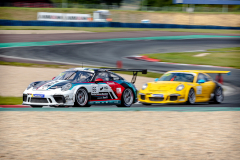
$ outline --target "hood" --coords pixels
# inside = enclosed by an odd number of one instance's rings
[[[48,81],[41,81],[34,86],[33,89],[36,90],[42,90],[55,89],[60,88],[64,85],[70,82],[71,81],[65,80],[52,80]]]
[[[174,81],[176,82],[172,81],[159,81],[157,82],[152,82],[148,83],[149,87],[149,90],[156,91],[156,90],[159,91],[163,91],[175,89],[181,84],[186,84],[186,82],[180,82]]]

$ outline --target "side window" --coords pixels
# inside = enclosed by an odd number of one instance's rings
[[[85,72],[80,72],[78,75],[78,77],[77,75],[75,81],[78,82],[88,82],[92,79],[93,73]]]
[[[197,82],[202,79],[203,80],[205,80],[204,77],[205,76],[201,73],[198,74]]]
[[[122,78],[115,74],[111,73],[110,74],[110,80],[108,81],[112,81],[121,80]]]
[[[205,80],[206,82],[211,80],[210,79],[210,78],[205,75],[201,73],[198,74],[197,82],[201,79]]]
[[[109,81],[109,74],[106,72],[98,72],[96,78],[95,76],[95,80],[99,78],[103,79],[103,81]]]
[[[207,75],[204,74],[206,82],[207,81],[211,81],[211,77]]]

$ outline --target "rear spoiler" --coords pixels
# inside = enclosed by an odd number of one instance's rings
[[[215,80],[220,83],[223,84],[223,79],[222,74],[225,74],[230,75],[231,73],[231,71],[214,71],[208,70],[210,71],[206,70],[198,70],[204,73],[217,74],[219,75],[217,75]]]
[[[147,74],[147,69],[126,69],[112,68],[102,68],[98,70],[101,71],[101,70],[104,71],[122,71],[133,72],[133,76],[131,82],[132,83],[134,84],[136,80],[137,74],[138,72],[142,72],[142,74]]]
[[[220,74],[226,74],[230,75],[231,71],[218,71],[204,70],[195,70],[197,71],[204,72],[202,73],[207,73]]]

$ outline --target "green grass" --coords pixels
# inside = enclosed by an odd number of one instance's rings
[[[13,11],[18,12],[16,11],[34,12],[48,12],[65,13],[76,13],[87,14],[91,14],[98,9],[79,8],[40,8],[16,7],[0,7],[0,11],[7,11],[5,10]],[[131,10],[119,10],[110,9],[109,8],[110,12],[122,12],[134,14],[143,13],[180,13],[189,14],[188,12],[178,11],[149,11]],[[195,13],[190,13],[193,14],[240,14],[240,12],[193,12]]]
[[[206,51],[214,51],[227,52],[237,52],[235,51],[239,52],[240,51],[240,47],[234,47],[230,48],[225,48],[213,49],[209,49]]]
[[[120,28],[102,27],[52,27],[34,26],[0,26],[0,30],[71,30],[80,31],[99,32],[120,32],[139,31],[162,31],[181,32],[188,32],[205,33],[209,33],[226,34],[240,34],[240,30],[223,30],[205,29],[160,29],[142,28]]]
[[[232,48],[212,49],[210,49],[204,52],[191,52],[171,53],[162,53],[148,54],[144,54],[151,58],[159,59],[160,61],[164,62],[183,63],[190,64],[209,65],[220,66],[237,68],[240,69],[240,47],[236,47]],[[201,53],[211,53],[207,55],[202,57],[195,57],[193,56]]]
[[[4,97],[0,96],[0,104],[3,105],[17,105],[22,104],[23,100],[22,97]]]

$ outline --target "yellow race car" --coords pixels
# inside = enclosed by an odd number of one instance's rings
[[[221,103],[224,98],[222,85],[211,78],[207,73],[217,73],[220,77],[222,73],[223,74],[230,74],[230,71],[222,71],[188,70],[177,70],[173,71],[170,71],[166,73],[160,78],[155,79],[155,82],[150,82],[143,85],[141,90],[139,91],[138,98],[141,103],[145,105],[148,105],[156,103],[184,103],[193,104],[196,102],[206,102]]]

